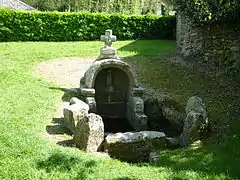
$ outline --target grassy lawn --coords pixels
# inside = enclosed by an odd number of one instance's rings
[[[206,179],[240,179],[239,169],[240,157],[240,125],[239,121],[240,87],[219,79],[206,77],[173,64],[164,56],[175,50],[175,42],[171,41],[120,41],[113,45],[119,49],[118,54],[122,56],[128,56],[127,61],[136,66],[140,76],[140,82],[146,86],[175,94],[182,102],[186,102],[187,98],[193,95],[200,95],[206,103],[214,131],[214,137],[198,149],[191,148],[160,152],[161,158],[158,163],[129,164],[116,160],[94,157],[75,149],[58,146],[48,139],[45,126],[50,123],[56,107],[56,103],[60,101],[63,92],[55,88],[49,88],[55,86],[32,75],[36,65],[43,61],[62,57],[85,56],[97,56],[102,43],[98,42],[64,42],[60,43],[50,42],[24,42],[0,43],[0,104],[1,108],[0,115],[0,179],[110,179],[114,180],[121,179],[131,180],[136,179]]]

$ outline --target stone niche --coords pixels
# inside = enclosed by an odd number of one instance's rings
[[[111,42],[116,41],[116,37],[112,35],[111,31],[107,30],[105,35],[101,36],[101,40],[105,42],[105,47],[101,48],[99,57],[92,64],[81,79],[80,84],[80,89],[85,98],[85,102],[90,106],[89,112],[99,114],[103,119],[105,132],[115,132],[138,131],[147,129],[147,117],[144,113],[144,103],[141,97],[143,93],[144,89],[139,86],[138,83],[136,74],[130,65],[120,60],[116,53],[116,49],[111,46]]]

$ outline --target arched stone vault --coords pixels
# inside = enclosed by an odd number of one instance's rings
[[[147,126],[147,117],[144,113],[144,103],[141,97],[142,92],[143,88],[139,87],[137,76],[135,72],[130,65],[127,64],[127,63],[117,59],[104,59],[102,60],[98,60],[93,63],[85,73],[84,77],[80,81],[81,83],[80,88],[82,93],[85,97],[86,102],[90,108],[89,112],[98,113],[99,104],[96,100],[96,82],[98,75],[102,70],[107,69],[117,69],[123,71],[127,76],[129,81],[128,94],[128,98],[125,102],[125,109],[126,109],[124,117],[126,118],[135,130],[146,130]],[[111,103],[118,103],[116,102],[108,102]],[[117,111],[121,109],[114,109]],[[112,105],[110,109],[115,105]],[[106,116],[108,114],[105,114],[105,118]],[[111,111],[114,112],[114,110]]]
[[[99,72],[104,68],[117,68],[125,72],[129,79],[130,85],[132,87],[137,87],[139,86],[136,73],[133,70],[130,65],[120,60],[112,59],[106,59],[99,61],[95,61],[86,72],[85,75],[85,87],[88,88],[94,88],[96,78]]]

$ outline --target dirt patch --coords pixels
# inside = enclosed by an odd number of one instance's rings
[[[42,77],[47,80],[47,81],[52,82],[59,86],[66,88],[74,88],[79,87],[80,78],[84,75],[85,71],[89,68],[91,64],[96,58],[96,57],[72,57],[68,58],[63,58],[55,59],[47,61],[41,63],[36,67],[36,71],[33,73],[36,75]]]
[[[39,64],[36,68],[35,72],[33,72],[34,75],[39,76],[43,78],[49,82],[51,82],[64,89],[65,87],[69,91],[71,91],[75,88],[79,88],[80,78],[84,75],[85,71],[89,68],[91,64],[97,57],[83,57],[85,58],[77,57],[72,57],[70,58],[63,58],[55,59],[43,62]],[[72,140],[72,136],[68,129],[66,129],[63,123],[63,108],[68,106],[69,102],[63,102],[67,100],[62,100],[57,106],[54,116],[50,122],[46,127],[47,137],[52,140],[56,143],[62,146],[74,147]],[[64,93],[63,96],[64,98]]]

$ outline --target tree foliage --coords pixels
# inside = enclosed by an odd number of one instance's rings
[[[154,13],[161,8],[162,2],[162,0],[25,0],[23,1],[34,7],[42,11],[54,11],[52,10],[60,11],[71,11],[75,12],[80,11],[97,12],[112,13],[136,14],[141,14]]]
[[[199,23],[214,22],[226,22],[238,21],[240,17],[240,1],[238,0],[170,0],[170,1],[174,6],[176,10],[182,13],[187,16],[195,22]]]

